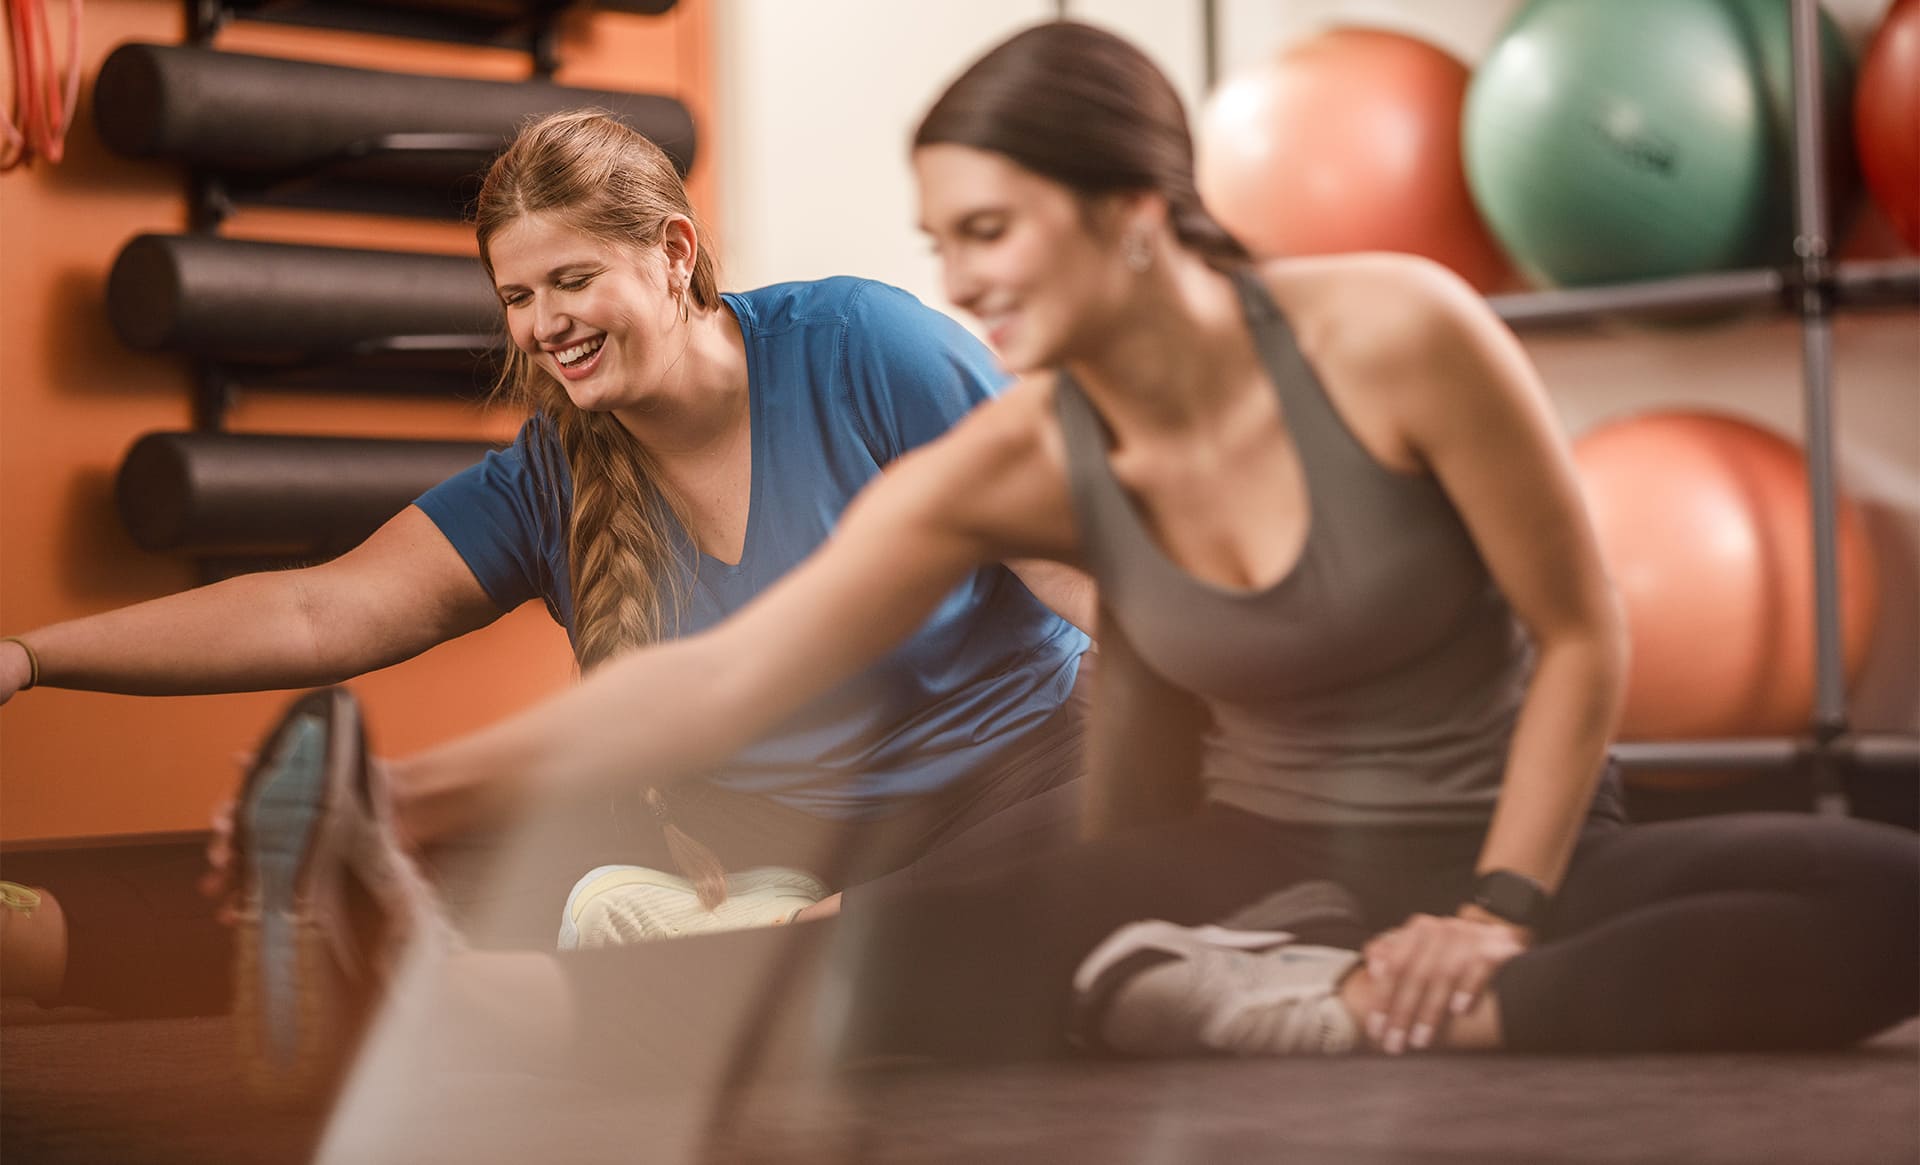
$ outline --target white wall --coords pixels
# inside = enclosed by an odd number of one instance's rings
[[[1068,17],[1107,28],[1145,49],[1172,81],[1192,115],[1205,97],[1205,51],[1203,6],[1193,0],[1069,0],[1065,6]]]
[[[927,247],[914,228],[915,209],[907,156],[911,131],[941,89],[971,61],[1016,30],[1055,17],[1054,0],[716,0],[718,133],[723,181],[719,251],[729,286],[749,286],[842,273],[859,273],[903,286],[933,305],[947,306]],[[1200,8],[1187,0],[1072,0],[1070,14],[1148,44],[1190,103],[1201,96],[1204,62]]]
[[[935,265],[914,227],[916,213],[907,158],[910,135],[924,109],[958,70],[1015,29],[1053,16],[1051,0],[960,0],[928,3],[885,0],[719,0],[715,9],[716,85],[723,184],[719,251],[728,286],[744,287],[845,273],[864,274],[908,288],[930,303],[942,304]]]
[[[978,54],[1020,27],[1056,15],[1052,0],[718,0],[720,143],[724,178],[722,258],[732,287],[853,272],[900,284],[935,306],[947,307],[933,262],[916,230],[905,144],[917,119],[945,83]],[[1883,633],[1855,714],[1868,727],[1920,729],[1920,452],[1920,329],[1912,312],[1843,317],[1836,331],[1837,418],[1843,471],[1851,488],[1874,506],[1887,558]],[[1690,330],[1616,330],[1527,339],[1570,432],[1617,413],[1669,404],[1702,404],[1740,412],[1792,435],[1800,433],[1799,329],[1777,317]],[[1482,55],[1522,0],[1220,0],[1221,73],[1257,66],[1284,45],[1340,21],[1392,27],[1431,39],[1472,62]],[[1205,73],[1202,10],[1198,0],[1067,0],[1068,15],[1120,31],[1154,55],[1195,110],[1202,98]],[[1856,43],[1877,23],[1891,0],[1827,0],[1827,8]]]

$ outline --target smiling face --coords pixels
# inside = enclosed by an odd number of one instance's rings
[[[1133,283],[1120,251],[1121,206],[1091,207],[1065,186],[1026,170],[1000,154],[954,144],[934,144],[918,148],[912,157],[919,190],[921,224],[940,256],[947,295],[956,306],[979,318],[1003,363],[1013,372],[1031,371],[1074,357],[1120,308]]]
[[[552,213],[531,213],[511,222],[489,239],[488,252],[512,343],[562,386],[575,406],[592,411],[611,411],[641,403],[657,392],[686,344],[679,300],[671,291],[672,280],[682,278],[662,248],[621,247],[575,229]]]

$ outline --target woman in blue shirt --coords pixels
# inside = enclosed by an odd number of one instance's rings
[[[936,436],[997,388],[1001,377],[985,348],[949,319],[884,284],[841,278],[724,295],[678,176],[656,146],[608,116],[579,111],[531,124],[495,166],[476,213],[482,256],[501,296],[514,346],[503,386],[533,414],[511,447],[429,492],[346,556],[311,569],[247,576],[0,642],[0,703],[31,684],[165,695],[328,684],[403,660],[539,597],[568,632],[583,672],[620,651],[717,623],[822,542],[853,495],[892,459]],[[569,883],[582,879],[566,922],[583,945],[688,929],[778,921],[830,890],[886,874],[938,849],[963,865],[994,860],[974,825],[1062,785],[1078,772],[1079,721],[1072,695],[1087,638],[1036,598],[1023,579],[1065,612],[1090,603],[1072,572],[1026,564],[973,573],[904,646],[783,722],[782,729],[700,780],[654,786],[643,773],[617,798],[570,806],[515,852],[533,861],[482,874],[492,857],[450,878],[485,940],[550,946]],[[13,930],[71,919],[88,933],[41,995],[138,1011],[109,966],[144,962],[78,957],[115,941],[112,886],[23,915],[0,910]],[[516,817],[513,794],[399,784],[397,821],[414,844],[434,846],[456,871],[475,859],[464,842]],[[1022,849],[1065,830],[1072,792],[1063,790],[1009,819]],[[155,959],[208,963],[192,941],[174,941]],[[692,854],[692,884],[648,869]],[[9,990],[43,986],[49,976],[12,973]],[[700,849],[735,874],[730,888]]]

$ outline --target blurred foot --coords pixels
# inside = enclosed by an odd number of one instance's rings
[[[758,867],[727,876],[727,898],[711,911],[701,904],[691,882],[677,875],[640,866],[608,865],[591,870],[576,883],[564,907],[558,941],[559,950],[570,950],[624,945],[683,935],[779,925],[792,921],[800,911],[828,896],[828,887],[804,871],[782,867]]]
[[[299,697],[263,741],[241,788],[234,811],[234,864],[239,876],[235,1021],[248,1081],[262,1100],[289,1101],[320,1099],[331,1093],[408,941],[446,932],[430,891],[395,839],[380,773],[368,760],[358,705],[343,689],[325,689]]]

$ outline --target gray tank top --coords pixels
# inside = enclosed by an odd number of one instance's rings
[[[1235,591],[1197,580],[1165,555],[1110,469],[1107,428],[1077,384],[1061,369],[1056,392],[1080,537],[1104,607],[1147,665],[1206,704],[1212,722],[1202,742],[1201,772],[1211,799],[1278,820],[1347,825],[1484,824],[1495,800],[1532,661],[1530,643],[1492,580],[1458,513],[1433,476],[1387,470],[1360,445],[1336,412],[1278,308],[1251,271],[1234,275],[1247,319],[1299,455],[1309,506],[1309,528],[1296,566],[1264,591]]]

